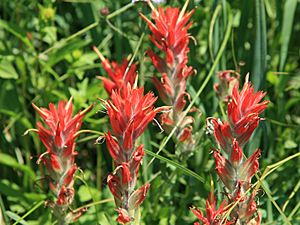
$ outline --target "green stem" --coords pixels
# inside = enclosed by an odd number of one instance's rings
[[[107,18],[108,20],[124,12],[128,9],[134,6],[134,3],[130,3],[117,10],[106,16],[106,20]]]
[[[17,225],[19,223],[33,212],[38,208],[44,203],[44,200],[43,200],[39,202],[33,207],[25,214],[14,223],[13,225]]]

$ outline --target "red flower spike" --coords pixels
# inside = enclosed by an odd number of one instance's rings
[[[154,108],[153,105],[157,98],[152,93],[148,93],[143,97],[143,88],[132,89],[129,85],[125,90],[121,92],[119,91],[117,92],[113,91],[111,98],[107,103],[107,108],[113,131],[116,137],[118,138],[124,135],[126,149],[131,149],[133,145],[133,139],[137,139],[144,131],[149,122],[153,120],[157,112],[161,111],[164,108]]]
[[[113,90],[119,90],[124,87],[126,87],[129,83],[132,87],[137,77],[137,73],[136,71],[137,65],[133,63],[128,69],[129,63],[128,59],[124,59],[122,63],[118,64],[115,62],[110,63],[109,60],[105,59],[103,55],[100,52],[94,45],[93,47],[94,51],[96,52],[100,59],[102,63],[103,68],[105,69],[108,74],[110,79],[103,77],[99,77],[99,79],[103,81],[104,87],[109,95],[111,95]]]
[[[250,82],[245,82],[245,83],[240,93],[238,91],[239,83],[237,82],[233,89],[231,99],[232,97],[232,101],[228,104],[228,117],[232,128],[235,132],[240,133],[246,133],[249,138],[254,130],[258,125],[259,120],[258,115],[264,111],[267,107],[269,101],[263,100],[265,101],[260,102],[265,95],[265,93],[261,91],[255,93],[253,87]],[[244,143],[249,139],[245,137],[242,143],[238,138],[240,144]],[[240,128],[246,128],[241,131]]]
[[[187,2],[182,11],[178,8],[173,8],[169,7],[165,10],[160,7],[156,10],[150,1],[149,4],[152,10],[152,16],[153,22],[151,21],[142,14],[139,15],[146,21],[151,31],[150,39],[163,54],[162,58],[151,49],[150,48],[147,52],[153,64],[161,75],[160,81],[156,76],[153,77],[153,81],[156,88],[162,101],[171,108],[168,112],[163,112],[161,119],[162,126],[167,132],[171,131],[177,123],[182,114],[186,104],[186,83],[187,79],[193,72],[192,67],[187,67],[189,47],[188,46],[190,37],[188,31],[188,30],[191,25],[188,21],[195,10],[185,13]],[[188,151],[191,151],[194,141],[191,137],[192,130],[183,124],[179,124],[176,132],[175,132],[178,142],[184,142],[189,141],[191,149]],[[184,152],[182,148],[182,153]]]
[[[241,91],[238,90],[239,84],[236,80],[230,97],[231,101],[229,102],[227,107],[228,119],[229,122],[222,122],[217,119],[212,119],[207,122],[208,130],[215,135],[214,136],[221,149],[225,151],[227,158],[223,157],[219,152],[219,150],[215,151],[214,154],[216,165],[216,172],[224,184],[229,189],[229,193],[226,193],[230,204],[237,204],[230,213],[230,217],[244,224],[260,224],[261,217],[257,210],[257,206],[255,200],[254,201],[255,192],[250,195],[252,196],[247,195],[248,190],[251,186],[251,179],[257,171],[259,167],[259,163],[258,160],[261,154],[260,150],[258,148],[245,162],[243,159],[243,155],[242,146],[247,142],[258,125],[260,120],[259,114],[263,112],[267,107],[268,101],[261,101],[265,94],[263,91],[254,92],[254,89],[250,82],[246,81]],[[227,82],[227,86],[231,81],[231,77],[225,77],[223,80]],[[217,85],[217,90],[221,92],[221,87]],[[225,76],[230,76],[227,74],[222,74]]]
[[[142,203],[150,186],[148,183],[135,191],[134,189],[137,180],[138,172],[143,156],[144,156],[143,145],[136,147],[135,146],[136,139],[143,133],[147,126],[154,118],[158,112],[165,108],[155,108],[154,104],[157,98],[151,93],[143,94],[143,88],[132,88],[129,83],[121,89],[115,90],[112,91],[110,98],[106,103],[108,114],[112,128],[113,137],[109,131],[105,136],[107,143],[107,147],[114,161],[114,164],[116,168],[114,173],[108,176],[107,182],[111,192],[114,196],[115,201],[119,214],[117,222],[125,224],[134,219],[134,212],[138,206]]]
[[[76,156],[75,147],[76,145],[75,140],[77,136],[84,116],[88,112],[92,109],[93,105],[78,113],[73,118],[72,115],[73,111],[72,98],[68,101],[59,101],[57,109],[53,103],[49,103],[49,109],[36,107],[36,105],[32,103],[33,107],[43,119],[46,126],[45,126],[40,122],[37,123],[37,132],[41,141],[47,149],[46,153],[41,154],[37,162],[38,163],[42,160],[52,181],[48,183],[50,189],[57,199],[51,206],[56,217],[59,220],[66,210],[68,210],[68,206],[72,203],[74,195],[73,185],[74,181],[73,176],[77,169],[75,161],[75,154]]]

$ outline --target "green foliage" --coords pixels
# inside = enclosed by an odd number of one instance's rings
[[[45,172],[42,166],[36,164],[37,155],[45,150],[36,135],[23,135],[27,129],[34,128],[39,120],[31,106],[32,102],[44,107],[54,102],[74,96],[75,112],[95,102],[95,108],[84,120],[82,129],[91,131],[82,133],[78,139],[77,152],[77,164],[81,169],[75,183],[75,203],[70,207],[74,210],[86,206],[88,210],[75,224],[115,224],[116,214],[112,197],[106,184],[106,175],[113,170],[111,160],[104,144],[95,144],[96,139],[109,127],[102,103],[97,98],[106,99],[107,95],[100,80],[95,77],[99,75],[107,76],[96,54],[92,51],[91,46],[96,45],[106,58],[120,62],[124,58],[130,56],[139,63],[139,85],[145,85],[145,90],[152,90],[157,94],[150,78],[156,71],[145,52],[152,45],[149,40],[147,27],[138,15],[139,11],[150,17],[150,10],[144,2],[93,0],[38,1],[21,0],[17,1],[1,0],[0,7],[0,117],[1,125],[0,150],[0,224],[51,224],[51,211],[42,206],[48,197]],[[190,79],[187,90],[192,98],[188,108],[197,107],[201,112],[201,117],[197,117],[194,128],[198,143],[192,156],[182,162],[177,158],[172,137],[160,132],[157,127],[150,125],[139,141],[148,149],[139,175],[140,183],[151,182],[151,188],[141,208],[142,224],[191,224],[196,220],[187,208],[193,204],[204,207],[207,194],[210,188],[210,175],[215,181],[213,157],[210,153],[213,145],[204,131],[206,117],[222,115],[213,87],[217,71],[227,69],[239,70],[243,78],[248,71],[255,87],[266,91],[270,104],[258,131],[247,148],[250,153],[258,146],[263,152],[256,184],[260,184],[259,201],[264,224],[300,224],[300,199],[299,188],[300,160],[299,156],[300,144],[300,47],[299,43],[300,29],[300,13],[299,0],[277,0],[235,1],[213,0],[205,1],[191,0],[188,9],[196,8],[190,31],[195,40],[190,42],[189,64],[197,70],[197,74]],[[169,0],[166,5],[183,7],[184,0]]]

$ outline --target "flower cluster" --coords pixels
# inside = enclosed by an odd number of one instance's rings
[[[186,89],[186,85],[188,77],[193,74],[194,70],[191,66],[187,66],[189,48],[188,46],[190,37],[188,31],[188,30],[192,23],[188,23],[193,11],[185,13],[184,9],[181,11],[177,8],[168,7],[165,11],[160,6],[157,10],[149,1],[149,4],[152,9],[152,18],[155,22],[151,22],[148,18],[141,14],[141,16],[147,23],[152,33],[150,37],[151,40],[164,56],[161,57],[150,49],[147,52],[158,72],[161,73],[161,77],[160,81],[155,75],[153,78],[154,83],[159,93],[159,96],[166,105],[171,106],[170,110],[161,114],[161,122],[165,130],[169,132],[174,128],[182,116],[186,103],[186,96],[188,96]],[[179,142],[183,142],[192,143],[192,128],[193,118],[187,115],[179,125],[175,133]]]
[[[36,107],[38,106],[32,104],[34,108],[39,114],[44,121],[47,127],[44,127],[41,122],[37,122],[38,129],[33,130],[38,133],[40,139],[46,148],[48,150],[39,157],[38,162],[42,162],[47,168],[50,180],[49,181],[49,187],[55,196],[56,198],[55,202],[49,201],[49,204],[52,209],[54,214],[58,221],[58,224],[65,224],[75,220],[80,216],[82,212],[77,212],[77,214],[72,213],[67,214],[68,209],[73,200],[74,194],[74,190],[73,186],[74,182],[73,176],[77,169],[74,156],[78,154],[75,150],[77,133],[81,126],[84,115],[92,109],[92,105],[83,111],[80,112],[73,117],[72,118],[73,107],[71,98],[68,102],[64,101],[59,102],[57,109],[53,103],[49,103],[49,109]]]
[[[161,109],[153,106],[157,98],[151,93],[147,93],[144,97],[143,92],[143,88],[132,88],[129,83],[128,86],[118,90],[113,90],[109,100],[106,103],[107,110],[110,121],[112,127],[112,131],[105,134],[106,141],[109,152],[114,162],[115,170],[108,176],[107,181],[111,192],[114,196],[115,202],[119,214],[117,221],[124,224],[128,223],[134,219],[135,211],[143,201],[150,186],[150,184],[146,184],[136,190],[135,189],[139,168],[144,154],[143,145],[135,147],[135,143],[137,139],[144,131],[149,123],[153,120],[155,116]]]
[[[99,57],[102,63],[102,65],[109,77],[109,78],[104,77],[102,76],[98,77],[99,79],[103,81],[104,87],[108,94],[111,95],[113,90],[119,89],[126,88],[128,82],[132,87],[137,77],[137,74],[136,69],[137,65],[133,63],[129,68],[129,63],[127,59],[124,59],[122,63],[120,65],[114,61],[111,63],[106,59],[104,57],[98,49],[94,46],[93,48]]]
[[[251,179],[257,171],[259,167],[258,159],[261,153],[258,148],[248,159],[244,160],[242,147],[249,139],[252,134],[257,127],[261,118],[258,116],[267,108],[268,100],[261,101],[265,94],[263,91],[254,92],[254,89],[250,82],[246,81],[241,91],[239,93],[239,82],[235,81],[230,100],[227,106],[228,122],[223,122],[219,119],[214,118],[208,119],[208,128],[210,128],[219,147],[214,152],[214,157],[216,165],[216,172],[225,187],[225,195],[227,196],[229,204],[236,204],[230,214],[230,218],[233,224],[260,224],[261,217],[257,210],[257,206],[255,201],[256,191],[250,193]],[[206,222],[198,216],[205,224],[220,224],[215,222]]]

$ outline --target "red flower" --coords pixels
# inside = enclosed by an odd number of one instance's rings
[[[225,223],[221,223],[223,219],[223,215],[226,211],[227,210],[225,206],[226,202],[227,201],[223,201],[220,206],[219,209],[216,209],[216,198],[213,192],[210,192],[210,194],[207,200],[206,201],[206,217],[204,217],[203,213],[199,209],[192,207],[190,209],[197,218],[203,222],[203,224],[208,225],[222,225],[220,224],[229,225],[233,223],[233,222],[230,221]],[[194,225],[201,225],[197,222],[195,222]]]
[[[189,35],[188,30],[192,23],[187,23],[193,13],[193,10],[185,14],[184,10],[180,11],[179,8],[173,8],[169,7],[165,10],[162,8],[155,9],[149,1],[149,4],[152,10],[152,18],[155,22],[152,22],[142,14],[141,16],[147,23],[152,33],[150,38],[157,48],[164,53],[164,57],[160,57],[150,48],[147,53],[151,59],[153,64],[161,75],[160,81],[155,75],[153,78],[154,84],[160,96],[164,103],[171,107],[171,111],[162,113],[162,114],[160,119],[164,129],[169,133],[177,123],[186,105],[186,85],[187,79],[193,72],[192,67],[187,66],[188,59],[187,55],[189,51],[188,45],[190,36]],[[192,139],[192,126],[187,127],[188,124],[180,123],[175,133],[179,142],[186,142],[191,143],[190,148],[194,142]]]
[[[119,215],[117,219],[118,222],[125,224],[134,219],[134,211],[143,201],[150,186],[149,183],[134,191],[140,165],[144,154],[143,145],[136,147],[135,146],[136,139],[143,133],[149,123],[153,120],[155,116],[162,108],[155,108],[154,104],[157,98],[151,93],[143,94],[143,88],[132,88],[130,84],[128,84],[121,89],[117,90],[113,90],[109,100],[106,103],[108,113],[114,137],[109,131],[105,136],[108,150],[114,161],[115,169],[113,173],[108,176],[107,180],[110,190],[114,196]]]
[[[38,129],[38,133],[41,140],[47,149],[48,153],[52,152],[55,153],[59,152],[73,154],[75,153],[68,151],[73,149],[73,144],[76,137],[76,133],[80,128],[83,118],[86,113],[92,109],[92,105],[85,110],[76,114],[72,119],[72,111],[73,107],[72,102],[72,98],[67,102],[63,101],[59,102],[57,110],[52,102],[49,105],[49,110],[45,108],[40,108],[32,103],[32,105],[42,118],[49,129],[45,128],[40,122],[37,123]]]
[[[136,64],[132,64],[129,68],[129,63],[127,59],[124,59],[122,63],[118,64],[115,62],[110,63],[109,60],[105,59],[103,55],[100,52],[94,45],[93,48],[96,53],[97,53],[102,63],[102,65],[109,77],[109,79],[102,76],[98,78],[103,81],[104,87],[109,95],[111,95],[113,90],[116,90],[121,89],[129,83],[132,87],[137,77],[136,67],[138,66]]]
[[[220,147],[226,153],[227,158],[223,157],[218,150],[214,152],[214,156],[216,165],[216,172],[223,183],[228,189],[230,193],[226,193],[230,203],[238,202],[237,206],[231,211],[231,218],[237,219],[246,224],[250,221],[254,224],[260,224],[260,218],[259,214],[256,214],[256,203],[252,194],[250,198],[247,194],[247,191],[250,187],[251,183],[251,179],[257,171],[259,167],[260,150],[258,148],[245,162],[243,159],[242,145],[246,143],[258,125],[260,120],[259,114],[263,112],[267,107],[268,101],[261,101],[265,94],[263,91],[254,92],[254,89],[250,82],[246,81],[240,93],[238,90],[239,84],[237,81],[232,91],[231,100],[228,104],[227,110],[228,116],[228,122],[222,122],[218,119],[212,119],[207,122],[209,130],[213,124],[213,133],[216,140]]]
[[[153,23],[147,18],[142,14],[140,14],[142,18],[146,21],[152,33],[150,37],[152,41],[158,48],[166,53],[166,60],[163,60],[154,54],[153,55],[150,49],[150,56],[154,62],[154,64],[160,72],[164,71],[164,67],[174,67],[174,64],[178,64],[180,65],[176,68],[181,71],[188,61],[187,54],[189,51],[188,45],[189,41],[189,37],[188,30],[192,24],[191,21],[188,25],[187,23],[194,11],[194,10],[187,13],[183,11],[180,12],[179,8],[174,8],[168,7],[165,12],[160,6],[157,11],[153,6],[152,8],[152,17],[155,23]],[[183,76],[187,76],[190,74],[184,73],[179,74]]]
[[[77,136],[77,133],[81,126],[84,115],[92,109],[93,105],[80,112],[73,117],[72,116],[73,111],[72,98],[68,102],[64,101],[59,102],[57,109],[52,102],[49,105],[49,109],[36,107],[36,105],[32,103],[33,106],[42,118],[46,124],[45,128],[39,121],[37,124],[38,129],[36,131],[47,150],[47,151],[40,156],[38,162],[42,161],[45,165],[51,178],[51,182],[49,182],[49,187],[56,197],[56,201],[53,205],[55,214],[59,220],[64,213],[59,212],[62,211],[66,211],[69,205],[72,203],[74,195],[74,190],[73,185],[74,181],[73,176],[77,169],[74,156],[78,154],[75,151],[75,140]],[[77,213],[74,217],[69,216],[74,219],[78,218]]]
[[[122,91],[112,91],[111,99],[107,101],[107,109],[110,120],[112,126],[113,132],[117,139],[123,139],[123,146],[124,150],[131,150],[134,146],[134,142],[144,131],[147,127],[148,123],[152,121],[157,113],[163,109],[161,108],[155,108],[153,105],[157,98],[151,93],[147,93],[144,97],[143,94],[144,89],[142,88],[133,89],[129,86]]]
[[[266,109],[269,102],[265,100],[261,102],[262,99],[265,95],[265,93],[261,91],[255,93],[253,87],[250,82],[245,82],[241,92],[238,91],[239,85],[237,82],[233,89],[231,98],[233,99],[231,101],[228,105],[228,116],[231,128],[235,133],[238,142],[241,145],[245,144],[248,140],[257,126],[260,120],[259,115],[261,113]]]

